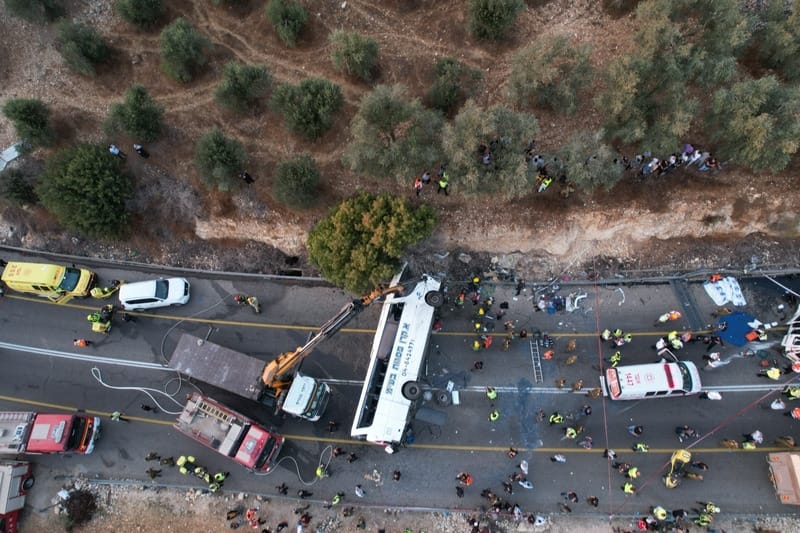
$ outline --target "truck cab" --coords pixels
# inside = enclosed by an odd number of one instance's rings
[[[83,454],[91,453],[99,436],[100,419],[82,414],[19,412],[0,412],[0,452],[11,453],[44,454],[73,452]]]
[[[321,417],[325,410],[330,396],[330,388],[328,384],[318,381],[314,378],[297,373],[294,377],[291,385],[283,402],[282,409],[286,413],[314,422],[318,421]]]

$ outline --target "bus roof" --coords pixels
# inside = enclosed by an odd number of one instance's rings
[[[403,387],[407,382],[418,381],[423,370],[427,352],[427,344],[430,334],[435,308],[425,302],[425,295],[432,291],[439,291],[441,284],[439,280],[429,276],[424,276],[407,295],[400,297],[389,295],[384,302],[370,355],[369,367],[351,432],[353,437],[362,437],[371,442],[400,442],[408,422],[413,403],[402,394]],[[399,322],[391,321],[389,315],[393,304],[404,303]],[[391,283],[396,284],[399,280],[399,273]],[[389,350],[389,339],[394,339]]]

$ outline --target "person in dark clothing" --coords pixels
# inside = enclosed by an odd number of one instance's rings
[[[254,178],[245,170],[244,170],[240,173],[239,177],[248,185],[254,183]]]
[[[133,147],[137,154],[141,156],[143,158],[149,158],[149,152],[140,144],[134,144]]]

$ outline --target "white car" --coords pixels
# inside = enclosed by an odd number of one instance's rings
[[[170,306],[184,305],[190,300],[190,283],[184,278],[169,278],[123,284],[119,290],[119,300],[123,309],[135,311]]]

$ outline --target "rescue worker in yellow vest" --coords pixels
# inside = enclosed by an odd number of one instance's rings
[[[694,520],[694,523],[702,527],[708,526],[713,520],[713,516],[707,513],[703,512],[698,518]]]
[[[214,482],[210,484],[209,485],[209,491],[212,493],[214,493],[218,491],[220,487],[220,484],[215,482]]]
[[[778,380],[782,374],[781,369],[774,367],[770,367],[769,369],[760,371],[758,375],[761,377],[766,377],[773,380]]]
[[[497,398],[497,394],[496,390],[492,387],[487,387],[486,392],[487,397],[488,399],[493,401]]]
[[[647,444],[643,443],[636,443],[632,448],[634,452],[640,452],[644,453],[645,452],[649,452],[649,447]]]
[[[635,494],[635,487],[632,483],[628,482],[626,482],[622,487],[623,492],[626,494]]]
[[[624,336],[624,332],[620,328],[616,328],[613,333],[613,337],[616,338],[620,338]]]
[[[627,470],[626,474],[626,478],[627,477],[630,479],[636,479],[639,477],[640,473],[637,467],[633,466],[632,466]]]
[[[623,336],[623,340],[626,344],[631,342],[633,337],[633,335],[628,333]]]
[[[742,448],[745,449],[756,449],[757,447],[756,443],[748,440],[749,441],[744,441],[742,444]]]
[[[577,436],[577,431],[572,427],[566,427],[564,430],[564,434],[565,432],[564,438],[575,439]]]
[[[800,398],[800,386],[789,386],[784,390],[784,394],[791,400],[795,400]]]
[[[472,350],[476,352],[480,351],[482,346],[481,342],[479,340],[475,340],[474,342],[473,340]]]
[[[612,339],[612,333],[609,329],[605,329],[601,334],[601,339],[605,341],[608,341]]]
[[[177,460],[175,464],[179,467],[179,472],[184,475],[188,474],[188,470],[186,466],[187,461],[187,457],[183,455],[177,459]]]
[[[656,506],[655,508],[654,506],[652,513],[654,517],[658,520],[666,520],[668,513],[666,509],[660,506]]]
[[[672,342],[674,340],[678,338],[678,332],[674,330],[670,332],[669,332],[667,337],[668,341]]]
[[[449,185],[448,181],[449,179],[447,172],[444,172],[438,182],[438,186],[437,193],[438,194],[442,192],[447,196],[449,195],[448,189]]]
[[[496,421],[499,419],[500,415],[498,410],[492,410],[489,414],[489,420],[492,422]]]
[[[609,360],[612,367],[617,367],[621,360],[622,356],[621,352],[620,351],[616,351],[612,355]]]
[[[549,418],[549,421],[550,425],[559,424],[563,423],[564,421],[564,417],[558,413],[556,412],[552,414],[551,414]]]
[[[340,503],[342,498],[341,493],[336,493],[332,499],[331,502],[331,506],[336,505]]]
[[[712,515],[717,514],[721,512],[721,509],[718,507],[712,502],[706,502],[705,505],[705,512]]]
[[[315,473],[317,478],[321,479],[322,478],[327,477],[327,475],[325,467],[323,464],[319,464],[319,465],[316,469]]]
[[[214,481],[221,484],[223,483],[229,474],[226,472],[219,472],[214,474]]]

